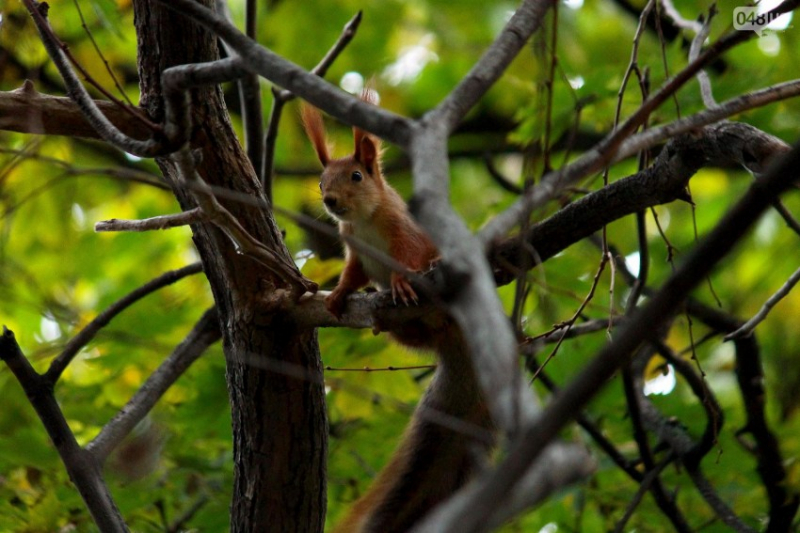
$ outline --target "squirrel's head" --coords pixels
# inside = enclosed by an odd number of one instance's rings
[[[369,219],[381,200],[385,184],[381,171],[380,161],[381,153],[380,141],[359,128],[354,127],[354,151],[351,155],[334,160],[330,156],[321,115],[318,110],[305,104],[302,109],[303,123],[307,134],[324,168],[320,180],[320,188],[324,205],[328,213],[338,220],[350,222]],[[373,103],[368,91],[362,92],[362,100]]]

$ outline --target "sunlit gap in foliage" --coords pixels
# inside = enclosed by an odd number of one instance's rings
[[[625,257],[625,264],[627,268],[633,276],[638,276],[640,269],[640,256],[638,252],[635,252]]]
[[[61,336],[61,329],[57,321],[56,321],[51,317],[46,315],[41,317],[40,326],[40,333],[33,336],[39,342],[52,342],[58,340]]]
[[[438,61],[439,57],[431,48],[434,43],[434,36],[431,34],[425,34],[417,44],[403,48],[397,60],[385,68],[381,76],[390,84],[396,86],[404,82],[410,82],[415,80],[429,62]]]
[[[351,71],[344,74],[341,79],[339,84],[342,89],[351,94],[359,94],[363,90],[364,84],[364,80],[363,75],[358,72]]]
[[[576,75],[578,76],[570,77],[569,76],[568,81],[571,87],[576,90],[582,88],[585,82],[584,78],[582,76]]]
[[[124,152],[124,155],[129,161],[134,162],[138,162],[142,160],[142,158],[126,152]]]
[[[74,224],[76,228],[80,230],[86,228],[86,216],[85,212],[81,206],[77,203],[73,203],[71,210],[72,219]]]
[[[645,381],[643,391],[646,396],[657,394],[658,395],[666,395],[674,390],[676,383],[675,373],[672,365],[666,365],[665,367],[666,371],[659,373],[651,379]]]
[[[583,0],[564,0],[564,5],[569,8],[574,10],[578,10],[579,9],[583,6],[584,2]]]
[[[779,54],[781,47],[781,42],[779,37],[773,33],[765,33],[757,41],[759,49],[767,56],[773,57]]]
[[[552,523],[548,523],[541,528],[538,533],[556,533],[558,530],[558,526],[556,523],[550,522]]]
[[[303,249],[295,254],[294,259],[298,269],[302,269],[306,262],[314,257],[314,251],[307,249]]]
[[[757,245],[761,247],[766,247],[772,244],[782,228],[780,215],[773,211],[765,214],[758,222],[753,233],[754,239]]]

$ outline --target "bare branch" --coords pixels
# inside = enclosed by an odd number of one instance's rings
[[[757,313],[749,320],[739,328],[725,336],[723,340],[731,340],[742,337],[751,335],[756,326],[764,320],[772,308],[785,297],[800,280],[800,268],[793,273],[780,289],[770,296]]]
[[[679,28],[689,30],[696,34],[700,32],[702,28],[702,24],[700,22],[684,19],[680,13],[674,5],[672,0],[661,0],[661,5],[666,16]]]
[[[729,100],[714,108],[629,137],[620,133],[629,126],[624,125],[618,130],[610,134],[593,149],[589,151],[572,163],[559,170],[547,174],[539,185],[532,188],[504,212],[497,216],[484,227],[480,234],[481,241],[488,245],[505,234],[516,224],[521,214],[540,207],[553,198],[562,190],[603,167],[607,158],[610,162],[621,160],[674,136],[720,120],[734,114],[779,100],[800,95],[800,80],[794,80]],[[697,63],[707,55],[708,51],[691,64]]]
[[[441,121],[448,133],[452,132],[464,116],[495,83],[518,54],[529,38],[542,24],[547,9],[554,5],[553,0],[524,0],[494,42],[470,71],[450,93],[428,116],[429,121]]]
[[[698,57],[703,45],[710,33],[712,20],[717,13],[715,4],[712,4],[707,17],[701,26],[691,44],[689,56],[689,61],[693,61]],[[705,70],[701,69],[697,74],[697,78],[699,83],[703,102],[707,108],[714,108],[717,104],[713,95],[710,79]]]
[[[96,232],[139,232],[157,230],[161,230],[184,226],[207,220],[201,208],[195,208],[188,211],[171,215],[165,215],[139,220],[129,220],[111,219],[97,222],[94,228]]]
[[[8,366],[22,386],[28,399],[35,410],[60,456],[72,481],[81,495],[99,529],[105,532],[127,532],[128,530],[115,504],[103,479],[101,468],[94,458],[79,446],[53,394],[52,381],[45,376],[37,374],[21,351],[13,333],[4,326],[0,344],[0,357]]]
[[[267,268],[282,280],[292,287],[294,298],[298,298],[306,292],[315,293],[319,285],[303,277],[293,262],[282,255],[276,253],[254,238],[229,211],[218,202],[211,189],[197,172],[193,158],[187,146],[174,153],[172,157],[179,171],[181,180],[188,185],[205,216],[224,233],[232,242],[238,253],[251,257]]]
[[[100,433],[86,446],[86,450],[92,454],[98,464],[103,464],[111,452],[153,408],[163,395],[188,368],[196,360],[204,353],[206,349],[220,339],[219,317],[215,308],[210,308],[200,319],[186,338],[178,345],[170,356],[149,376],[136,393],[126,404],[102,429]]]
[[[260,181],[264,158],[263,143],[264,127],[262,111],[260,82],[257,75],[249,74],[239,78],[237,83],[239,92],[241,117],[243,121],[244,142],[248,157]],[[257,41],[257,6],[255,0],[247,0],[245,11],[245,24],[247,36],[253,40]],[[216,4],[218,13],[225,17],[232,24],[232,19],[227,0],[218,0]],[[232,56],[237,56],[235,51],[226,46],[227,53]]]
[[[539,260],[543,261],[581,239],[589,236],[607,223],[645,208],[679,199],[686,199],[684,188],[696,171],[704,165],[713,162],[743,164],[760,175],[768,165],[786,151],[787,145],[781,140],[743,123],[727,122],[707,127],[691,136],[672,138],[651,167],[630,177],[619,180],[569,205],[530,229],[526,241],[537,253]],[[513,280],[518,267],[530,261],[515,235],[495,244],[490,252],[498,283],[505,284]]]
[[[43,377],[51,384],[55,384],[63,372],[78,352],[90,342],[97,334],[103,328],[117,315],[144,297],[187,276],[202,272],[202,265],[198,262],[179,269],[167,272],[136,289],[113,304],[101,313],[68,342],[64,349],[53,361]]]
[[[0,147],[0,154],[10,154],[16,156],[20,162],[29,159],[56,166],[61,170],[63,176],[75,177],[84,176],[106,176],[120,180],[143,184],[164,190],[171,190],[159,176],[144,171],[121,167],[84,167],[76,166],[66,161],[26,150],[20,150]]]
[[[0,92],[0,130],[13,131],[32,134],[63,135],[78,137],[99,138],[99,133],[90,123],[81,110],[71,98],[46,95],[36,91],[33,82],[26,80],[21,88],[8,92]],[[117,105],[104,101],[94,101],[94,105],[99,109],[101,113],[127,136],[135,138],[146,138],[152,132],[139,122],[130,120],[130,115],[123,111]]]

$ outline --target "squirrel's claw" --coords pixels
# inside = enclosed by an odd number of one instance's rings
[[[325,299],[325,305],[326,309],[338,319],[341,319],[344,309],[345,299],[347,295],[346,292],[334,290]]]
[[[391,285],[393,302],[396,304],[398,295],[402,301],[406,306],[410,305],[410,300],[416,304],[418,303],[418,298],[416,293],[410,283],[402,274],[392,273],[391,280]]]

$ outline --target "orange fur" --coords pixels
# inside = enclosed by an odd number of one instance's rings
[[[421,517],[465,483],[474,471],[477,456],[487,453],[488,444],[447,428],[438,421],[429,419],[428,414],[435,412],[488,429],[491,424],[467,357],[467,348],[457,327],[451,319],[432,316],[406,322],[391,335],[406,346],[436,350],[439,357],[439,367],[391,461],[380,473],[366,494],[355,503],[344,520],[335,530],[341,533],[386,533],[406,531]],[[399,194],[385,180],[381,172],[379,140],[358,128],[354,128],[354,154],[338,159],[331,159],[328,153],[321,117],[307,108],[303,113],[306,131],[324,167],[320,182],[325,208],[339,222],[340,234],[353,236],[388,255],[411,271],[426,271],[438,258],[438,250],[428,236],[412,218]],[[347,296],[372,281],[380,288],[389,289],[406,304],[417,299],[414,289],[404,276],[366,254],[361,255],[347,245],[346,263],[338,284],[326,300],[327,309],[339,318],[342,314]],[[371,102],[373,92],[366,89],[361,98]]]
[[[317,109],[307,105],[303,105],[301,109],[304,128],[315,150],[322,165],[326,166],[330,160],[329,151],[326,142],[326,137],[323,123],[321,115]]]

